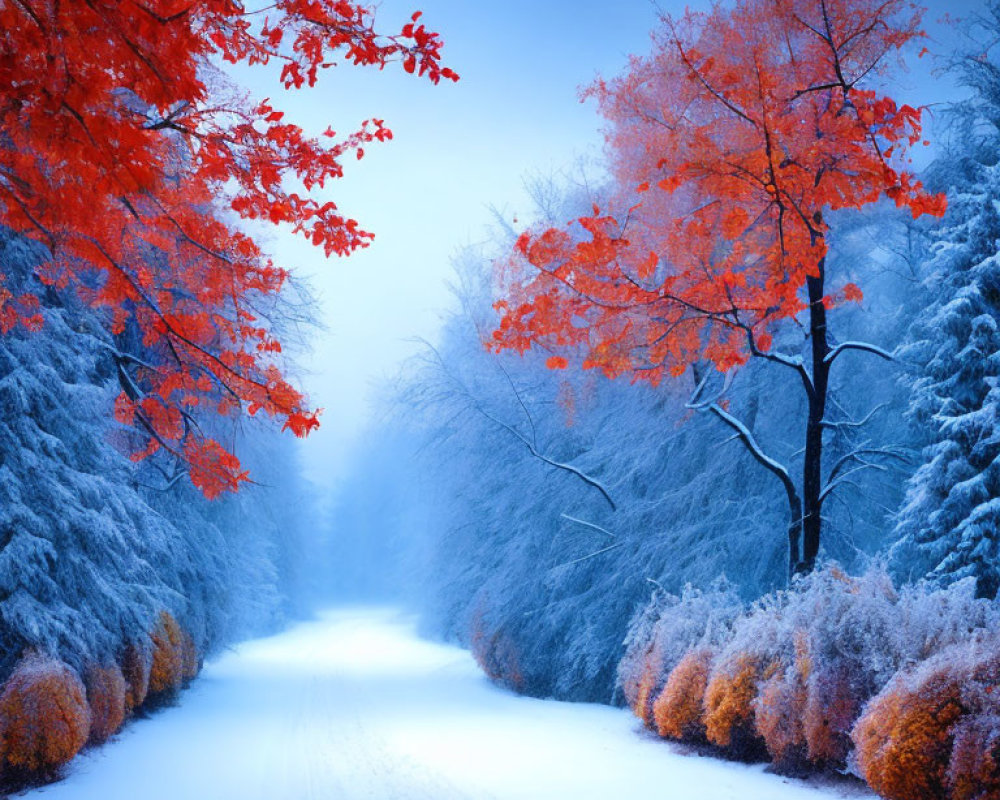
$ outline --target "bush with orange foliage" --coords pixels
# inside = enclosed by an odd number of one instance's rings
[[[965,717],[955,726],[953,747],[946,782],[949,788],[949,800],[997,800],[1000,796],[1000,709],[989,712]]]
[[[756,630],[791,644],[793,663],[764,687],[757,704],[757,725],[777,766],[789,770],[832,767],[839,769],[846,765],[851,749],[850,732],[867,701],[882,689],[903,665],[927,658],[949,644],[967,639],[971,629],[988,630],[997,619],[997,609],[975,599],[971,584],[938,589],[923,586],[907,587],[898,592],[884,569],[876,567],[857,577],[849,576],[834,564],[797,579],[791,590],[779,593],[773,602],[777,616],[737,621],[735,630],[748,638]],[[788,657],[788,644],[780,650]]]
[[[800,771],[807,761],[806,744],[802,713],[806,702],[806,687],[795,668],[778,672],[765,682],[755,702],[755,727],[765,744],[773,764],[782,772]]]
[[[784,623],[784,611],[787,604],[786,593],[778,593],[760,599],[733,621],[727,641],[713,663],[704,698],[706,736],[709,742],[725,750],[730,756],[743,760],[766,759],[767,752],[764,740],[756,730],[756,707],[758,695],[768,683],[793,662],[792,641]]]
[[[103,742],[120,729],[124,721],[126,710],[126,699],[127,685],[121,670],[115,663],[105,666],[96,666],[89,669],[85,676],[86,693],[91,716],[91,722],[89,740],[96,743]]]
[[[200,658],[197,646],[191,634],[186,630],[182,628],[181,633],[182,678],[184,682],[188,682],[194,679],[198,674],[200,670]]]
[[[626,698],[639,717],[665,737],[697,741],[701,736],[739,759],[770,758],[783,772],[843,768],[851,761],[852,739],[861,750],[856,760],[876,789],[894,800],[950,797],[954,800],[1000,800],[1000,721],[1000,671],[1000,646],[987,633],[1000,629],[1000,605],[976,598],[974,581],[938,588],[922,584],[896,589],[884,568],[877,566],[854,578],[832,564],[795,579],[792,588],[763,597],[744,612],[733,614],[727,603],[721,618],[712,603],[692,605],[663,593],[633,621],[618,678]],[[903,666],[924,663],[946,675],[935,679],[928,673],[918,689],[908,689],[910,678],[894,678]],[[892,688],[870,703],[860,722],[865,705],[892,681]],[[979,637],[995,643],[975,645],[975,655],[966,652]],[[707,647],[716,657],[694,654]]]
[[[755,703],[759,690],[764,683],[776,674],[780,666],[779,662],[766,660],[757,653],[735,652],[715,666],[709,679],[704,698],[705,712],[704,721],[707,740],[722,748],[734,757],[743,760],[756,760],[766,753],[766,747],[755,726]]]
[[[732,622],[742,610],[742,604],[733,587],[723,580],[718,580],[705,592],[688,585],[679,597],[658,589],[654,592],[648,604],[631,621],[625,643],[626,651],[618,669],[618,684],[628,705],[649,729],[656,727],[654,703],[661,695],[671,673],[691,649],[713,648],[726,639]]]
[[[701,647],[689,650],[670,673],[662,690],[652,706],[653,717],[657,731],[661,737],[696,743],[706,742],[703,702],[714,655],[712,648]]]
[[[0,696],[0,732],[4,765],[14,774],[48,773],[71,760],[87,741],[91,723],[84,685],[74,671],[61,661],[39,653],[29,653],[19,663],[7,681]]]
[[[638,682],[632,707],[633,713],[643,722],[644,726],[651,729],[655,727],[655,719],[654,704],[662,684],[662,661],[655,652],[650,652],[644,670]]]
[[[900,676],[869,703],[853,731],[857,764],[862,776],[873,789],[888,800],[942,800],[945,796],[945,780],[953,741],[952,730],[962,713],[960,686],[951,674],[947,664],[938,663],[921,668],[914,677]]]
[[[954,740],[946,780],[950,800],[998,800],[1000,796],[1000,637],[995,636],[981,642],[977,642],[968,647],[968,656],[955,672],[961,684],[962,702],[965,713],[952,731]]]
[[[840,661],[833,664],[821,664],[815,671],[809,684],[802,720],[808,760],[817,765],[830,765],[838,768],[846,763],[851,747],[850,732],[872,690],[863,671],[854,662]]]
[[[852,735],[857,751],[857,767],[870,786],[889,800],[994,800],[1000,796],[1000,696],[1000,638],[993,637],[948,648],[910,672],[901,673],[867,706]]]
[[[812,668],[808,637],[806,631],[799,629],[793,634],[794,648],[794,662],[785,669],[778,669],[763,685],[754,705],[756,729],[764,741],[773,763],[782,771],[797,771],[803,768],[807,759],[806,737],[803,720]]]
[[[517,647],[502,625],[490,632],[484,613],[480,610],[473,615],[469,642],[472,653],[479,666],[490,679],[514,691],[524,691],[525,679],[521,668]]]
[[[125,709],[127,714],[131,713],[137,708],[142,705],[148,695],[152,660],[152,655],[148,649],[134,642],[126,646],[122,659],[122,672],[126,682]]]
[[[174,617],[168,612],[162,611],[158,623],[151,636],[153,648],[149,682],[149,695],[155,695],[176,690],[182,683],[184,671],[183,636],[182,629]]]

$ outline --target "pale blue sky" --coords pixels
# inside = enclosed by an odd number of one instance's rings
[[[435,86],[407,75],[395,66],[384,71],[339,67],[324,74],[319,88],[297,93],[284,93],[269,75],[254,73],[253,90],[268,95],[295,120],[318,133],[329,125],[345,133],[367,117],[384,118],[396,137],[391,143],[369,147],[366,159],[349,165],[348,177],[329,186],[328,197],[378,236],[372,247],[345,259],[325,260],[320,252],[280,232],[272,237],[271,248],[280,263],[300,269],[318,290],[325,330],[318,338],[302,379],[314,405],[325,408],[322,427],[302,447],[307,476],[324,488],[331,488],[343,471],[370,411],[369,386],[415,350],[410,337],[434,338],[441,310],[451,302],[445,284],[451,273],[450,258],[462,245],[481,239],[494,205],[509,217],[530,210],[523,186],[525,178],[570,170],[579,159],[600,154],[599,122],[592,103],[581,105],[576,90],[599,74],[613,75],[623,67],[630,52],[645,53],[658,8],[648,0],[504,0],[383,0],[377,12],[381,30],[397,30],[413,10],[422,9],[426,23],[445,38],[444,61],[462,75],[460,83]],[[958,13],[979,3],[936,1],[928,18],[930,31],[942,10]],[[924,66],[905,80],[914,91],[926,81]],[[914,100],[945,100],[948,94],[936,88],[932,97],[913,91]],[[682,12],[685,2],[660,2],[665,11]]]

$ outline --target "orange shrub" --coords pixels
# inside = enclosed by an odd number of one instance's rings
[[[182,639],[181,647],[182,663],[182,677],[184,681],[189,681],[194,679],[198,674],[200,670],[200,660],[198,650],[193,638],[185,629],[181,631]]]
[[[120,728],[124,721],[127,688],[124,676],[116,664],[102,667],[93,667],[88,670],[85,677],[87,699],[90,710],[91,722],[89,739],[93,742],[103,742]]]
[[[658,686],[660,682],[659,670],[653,660],[648,660],[638,683],[633,711],[636,716],[641,719],[646,728],[654,728],[654,713],[653,708]]]
[[[809,640],[804,630],[798,630],[794,636],[795,656],[793,664],[786,669],[775,668],[774,674],[763,683],[754,705],[755,727],[765,743],[773,762],[780,770],[800,769],[806,763],[806,742],[803,719],[807,698],[807,686],[812,670],[812,660],[809,648]]]
[[[954,729],[954,743],[949,768],[946,778],[951,800],[1000,800],[1000,713],[970,716],[962,720]]]
[[[764,683],[755,704],[755,725],[757,733],[763,738],[773,763],[783,771],[801,767],[806,760],[806,744],[803,726],[803,713],[806,702],[806,688],[796,671],[778,672]]]
[[[1000,800],[1000,637],[990,641],[974,644],[958,675],[961,682],[963,702],[966,714],[953,730],[954,742],[948,772],[946,778],[951,800]]]
[[[125,649],[122,660],[122,672],[126,682],[125,707],[126,713],[130,713],[144,702],[149,690],[150,675],[152,658],[148,650],[135,643],[130,643]]]
[[[75,672],[62,662],[50,657],[32,653],[24,657],[8,680],[0,697],[0,729],[3,745],[1,749],[6,765],[16,773],[42,773],[51,771],[71,760],[87,741],[91,720],[84,686]]]
[[[653,730],[657,728],[654,716],[654,704],[663,686],[666,670],[662,651],[658,641],[654,639],[647,651],[638,663],[642,665],[629,685],[623,685],[624,695],[633,697],[632,708],[633,712],[643,723],[646,728]]]
[[[945,781],[953,740],[953,727],[963,712],[960,686],[943,661],[924,671],[918,680],[907,681],[903,675],[896,679],[869,703],[851,734],[857,750],[857,763],[863,777],[874,790],[888,800],[941,800],[946,797]]]
[[[164,610],[160,615],[158,623],[152,634],[153,652],[149,683],[149,694],[153,695],[175,690],[180,686],[183,678],[183,637],[181,629],[175,618]]]
[[[766,666],[761,657],[741,652],[724,664],[716,666],[711,675],[705,692],[705,715],[704,720],[707,738],[710,742],[728,750],[735,757],[743,759],[753,759],[759,756],[764,749],[764,743],[756,733],[754,725],[754,704],[761,682],[771,677],[776,670],[776,666]]]
[[[685,741],[700,742],[705,740],[704,709],[703,703],[714,653],[709,648],[697,648],[688,651],[671,672],[663,689],[656,699],[652,710],[656,728],[660,736]]]
[[[808,758],[813,763],[840,766],[844,764],[850,751],[850,731],[860,714],[868,693],[858,688],[852,678],[852,665],[844,661],[820,666],[810,680],[802,719]]]
[[[500,628],[492,633],[487,632],[483,613],[477,613],[473,618],[470,640],[470,648],[476,661],[485,674],[492,680],[515,691],[522,691],[525,685],[525,681],[520,665],[517,649],[511,637]]]
[[[865,778],[875,790],[890,800],[1000,800],[1000,637],[988,641],[974,636],[969,642],[948,648],[920,666],[912,675],[897,675],[886,689],[871,702],[851,735],[858,749],[857,762]]]

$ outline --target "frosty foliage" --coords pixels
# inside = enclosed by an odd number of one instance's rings
[[[91,712],[87,702],[86,690],[77,673],[62,662],[34,651],[29,651],[9,677],[0,693],[0,772],[5,774],[11,771],[32,773],[47,772],[71,760],[86,742],[91,728]]]
[[[1000,607],[976,595],[972,578],[942,587],[927,582],[896,589],[886,568],[876,564],[858,576],[850,576],[835,564],[830,564],[796,580],[791,588],[768,594],[744,607],[727,591],[672,597],[656,594],[632,621],[620,674],[625,697],[637,715],[664,737],[709,742],[737,759],[770,759],[778,769],[799,772],[829,767],[844,769],[852,755],[852,731],[867,712],[862,739],[883,736],[879,714],[864,710],[874,696],[890,698],[871,701],[877,706],[896,703],[895,687],[915,671],[920,675],[942,669],[952,658],[960,673],[970,647],[986,659],[1000,622]],[[981,679],[962,679],[954,691],[970,698],[964,707],[978,710],[967,724],[970,749],[982,747],[993,736],[984,728],[997,706]],[[948,758],[928,756],[943,775]],[[697,698],[685,697],[679,688],[701,692]],[[905,762],[891,767],[906,770]]]
[[[647,671],[653,669],[657,675],[655,685],[660,686],[688,651],[695,648],[717,648],[730,638],[733,623],[743,611],[744,604],[731,584],[721,578],[704,591],[687,585],[679,596],[658,590],[630,622],[624,643],[625,654],[618,666],[618,683],[626,703],[635,708],[638,689]]]
[[[494,243],[471,248],[456,261],[455,304],[439,336],[390,388],[395,402],[368,436],[333,518],[333,547],[338,563],[358,566],[338,573],[356,592],[417,595],[427,630],[470,644],[475,640],[515,664],[521,690],[534,694],[581,700],[622,701],[615,680],[629,621],[650,596],[652,581],[678,596],[687,584],[705,592],[720,575],[731,578],[733,591],[749,601],[787,582],[787,507],[782,488],[717,419],[687,409],[693,387],[690,376],[666,381],[657,388],[609,380],[591,370],[547,368],[547,352],[491,354],[484,345],[494,327],[493,281],[513,243],[512,231],[499,230]],[[852,471],[825,503],[825,555],[849,564],[885,545],[885,510],[896,507],[908,468],[901,454],[913,438],[897,421],[907,395],[892,370],[868,354],[846,352],[833,375],[826,449],[831,464],[858,450],[886,448],[894,457]],[[891,209],[879,208],[867,215],[841,216],[830,264],[843,278],[874,287],[871,300],[836,309],[832,314],[842,336],[894,346],[906,324],[897,299],[908,291],[911,229]],[[801,469],[800,438],[804,404],[795,373],[758,361],[741,369],[727,396],[729,410],[749,428],[768,454],[796,471]],[[538,191],[538,216],[554,222],[590,207],[590,198],[553,184]],[[794,335],[774,348],[802,346]]]
[[[949,195],[949,211],[937,234],[924,279],[930,307],[918,315],[903,355],[912,364],[910,417],[931,436],[923,462],[911,480],[897,523],[900,541],[895,554],[900,571],[913,578],[929,573],[941,581],[975,577],[980,595],[993,598],[1000,587],[1000,445],[1000,388],[997,384],[1000,368],[1000,167],[997,160],[1000,132],[1000,69],[995,43],[1000,27],[1000,3],[989,2],[971,31],[988,44],[955,64],[961,79],[974,92],[971,100],[952,111],[953,148],[935,164],[934,178]]]
[[[1000,700],[995,693],[1000,677],[1000,641],[994,632],[977,631],[910,669],[899,672],[868,705],[851,734],[855,745],[854,768],[881,795],[889,800],[977,800],[995,797],[1000,790],[1000,773],[996,747],[1000,734]]]
[[[24,649],[35,649],[58,657],[82,673],[93,664],[113,663],[129,643],[145,640],[162,610],[170,610],[195,638],[200,653],[252,631],[273,627],[289,609],[301,527],[293,509],[301,508],[292,457],[271,431],[254,432],[259,443],[246,460],[259,469],[254,478],[271,486],[250,486],[244,495],[212,504],[183,481],[170,482],[149,464],[135,464],[123,455],[126,433],[110,420],[114,397],[121,391],[115,360],[125,347],[137,347],[125,334],[114,341],[97,322],[96,311],[52,289],[32,286],[43,299],[44,327],[39,332],[12,331],[0,339],[0,677],[9,673]],[[37,246],[0,229],[0,273],[23,290],[32,279],[30,268],[43,256]]]

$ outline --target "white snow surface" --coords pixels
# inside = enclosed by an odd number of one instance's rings
[[[328,611],[281,634],[244,643],[209,664],[176,705],[130,724],[106,746],[86,751],[71,764],[63,781],[18,795],[26,800],[301,800],[504,798],[597,800],[650,796],[663,800],[811,800],[874,797],[854,787],[812,785],[770,774],[761,766],[748,766],[687,754],[643,731],[629,711],[603,706],[522,698],[491,685],[465,650],[420,639],[413,618],[388,608],[347,608]]]

